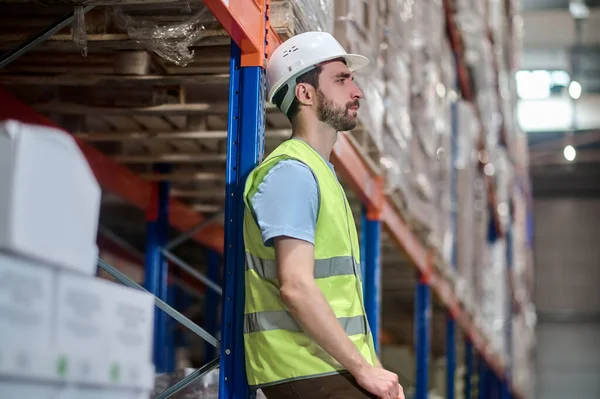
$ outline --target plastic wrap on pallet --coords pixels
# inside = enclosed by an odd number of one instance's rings
[[[387,58],[388,74],[386,103],[385,122],[390,134],[398,141],[401,148],[407,148],[409,142],[412,138],[411,107],[411,97],[409,65],[408,54],[400,52],[390,51]]]
[[[526,194],[518,185],[514,186],[512,199],[513,207],[511,228],[512,238],[512,280],[514,295],[519,303],[525,304],[533,302],[533,294],[534,278],[532,264],[532,250],[529,246],[527,240],[528,206],[528,202]]]
[[[471,288],[474,301],[471,309],[474,313],[476,325],[479,327],[483,326],[482,315],[483,283],[490,257],[488,242],[488,232],[490,220],[490,215],[488,207],[487,193],[482,174],[477,173],[472,181],[472,186],[474,202],[473,203],[473,229],[472,234],[474,265],[472,272],[473,284]]]
[[[486,148],[490,149],[495,147],[498,143],[502,119],[501,115],[497,89],[497,76],[494,65],[494,55],[491,41],[482,39],[488,37],[488,31],[486,23],[484,2],[471,0],[462,0],[457,2],[456,12],[454,18],[461,34],[464,50],[464,56],[470,71],[471,81],[474,93],[474,98],[477,105],[483,125],[486,141]]]
[[[458,272],[457,285],[457,293],[468,309],[472,310],[475,303],[474,292],[475,281],[474,277],[475,261],[475,214],[474,210],[476,198],[475,185],[478,173],[477,139],[479,134],[479,124],[472,104],[460,99],[457,104],[457,138],[456,153],[454,157],[454,166],[457,177],[457,188],[456,192],[457,198],[457,268]]]
[[[383,146],[382,157],[380,161],[386,182],[386,192],[406,192],[410,183],[410,176],[411,172],[408,141],[399,141],[396,136],[391,130],[386,127],[382,138]]]
[[[481,306],[482,327],[489,338],[494,351],[507,357],[508,356],[505,352],[505,334],[507,323],[508,289],[507,268],[506,260],[507,248],[505,239],[498,239],[490,245],[490,252],[489,263],[484,266],[482,278],[482,291]]]
[[[271,1],[271,10],[270,21],[272,26],[277,30],[283,28],[287,29],[293,35],[309,31],[323,31],[333,33],[334,29],[334,0],[289,0],[279,1]]]
[[[389,0],[386,18],[385,22],[386,26],[385,32],[387,37],[387,42],[389,47],[393,53],[408,53],[411,48],[418,47],[419,42],[423,42],[421,30],[415,25],[413,9],[415,0]]]
[[[357,73],[354,80],[362,91],[364,96],[359,113],[359,117],[363,126],[367,130],[373,141],[380,151],[384,148],[382,140],[383,133],[384,103],[383,89],[384,81],[380,79],[369,77],[368,73]]]
[[[136,6],[120,6],[112,8],[112,17],[116,25],[127,33],[129,37],[165,59],[179,66],[185,66],[194,60],[194,52],[189,48],[200,40],[210,36],[223,36],[224,32],[210,10],[201,3],[193,2],[187,2],[186,7],[182,9],[180,5],[170,7],[150,16],[144,14],[142,9]]]
[[[413,91],[411,103],[411,113],[413,121],[413,128],[414,134],[418,139],[427,157],[434,157],[437,149],[437,136],[436,125],[438,114],[441,85],[439,70],[437,66],[434,62],[426,62],[420,65],[415,59],[412,77],[420,76],[423,79],[414,79],[419,81],[422,86],[419,90]]]
[[[536,341],[535,334],[536,322],[535,313],[531,307],[524,312],[515,316],[512,321],[512,379],[513,385],[519,389],[526,398],[534,397],[535,385],[535,352]]]
[[[499,216],[502,231],[507,230],[510,214],[510,204],[512,193],[512,187],[514,180],[514,169],[506,151],[502,147],[498,147],[492,152],[491,156],[495,185],[497,212]]]
[[[368,67],[356,72],[355,81],[363,92],[364,96],[359,116],[361,123],[367,131],[380,151],[383,149],[382,139],[383,133],[385,100],[385,89],[386,83],[384,79],[383,56],[384,52],[383,39],[383,30],[380,21],[379,7],[366,0],[335,0],[335,31],[334,35],[342,44],[348,52],[361,54],[370,59],[371,63]]]

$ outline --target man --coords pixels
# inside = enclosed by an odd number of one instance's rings
[[[353,81],[352,72],[367,65],[369,61],[365,57],[348,54],[330,34],[319,32],[310,32],[290,38],[274,52],[267,67],[268,100],[277,106],[292,122],[292,137],[282,144],[249,175],[245,190],[244,238],[246,249],[246,293],[244,334],[248,383],[252,387],[260,387],[268,399],[295,398],[368,398],[405,399],[397,375],[382,368],[376,355],[364,309],[357,234],[352,213],[329,158],[339,132],[353,129],[357,123],[357,113],[362,93]]]

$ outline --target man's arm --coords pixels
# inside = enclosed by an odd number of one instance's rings
[[[314,279],[314,248],[312,244],[305,241],[286,237],[276,237],[274,242],[281,298],[288,307],[292,315],[302,328],[315,342],[335,359],[352,374],[363,388],[381,398],[391,399],[404,398],[402,388],[398,383],[398,376],[380,367],[374,367],[369,364],[348,337],[325,298]]]
[[[288,307],[292,315],[305,331],[327,352],[354,375],[364,369],[370,366],[356,347],[349,339],[314,279],[314,246],[306,241],[284,237],[276,237],[275,242],[276,257],[281,298]]]

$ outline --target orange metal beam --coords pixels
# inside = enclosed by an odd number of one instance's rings
[[[269,0],[204,0],[204,3],[212,12],[237,45],[241,48],[242,54],[241,66],[259,66],[264,67],[265,60],[281,42],[278,36],[273,30],[265,17],[269,12]]]
[[[152,183],[145,181],[127,168],[119,164],[86,142],[76,138],[77,143],[85,156],[96,178],[102,189],[113,193],[141,210],[146,211],[151,203]],[[0,120],[14,119],[29,123],[53,127],[63,130],[59,125],[35,111],[4,90],[0,88]],[[193,210],[176,199],[170,199],[170,224],[179,231],[186,231],[205,220],[205,216]],[[222,227],[216,224],[212,224],[196,234],[193,239],[201,244],[223,254],[223,244],[224,231]]]
[[[413,262],[417,268],[423,275],[426,281],[430,281],[433,270],[430,254],[425,248],[417,239],[406,222],[400,216],[395,208],[394,208],[387,199],[384,203],[382,213],[382,221],[385,225],[392,238],[403,250]]]

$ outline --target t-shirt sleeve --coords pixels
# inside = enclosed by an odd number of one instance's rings
[[[301,162],[294,160],[287,160],[279,162],[268,172],[250,201],[257,223],[261,231],[264,246],[273,246],[273,238],[280,236],[286,236],[307,241],[314,244],[314,240],[319,203],[319,197],[317,181],[309,168]]]

